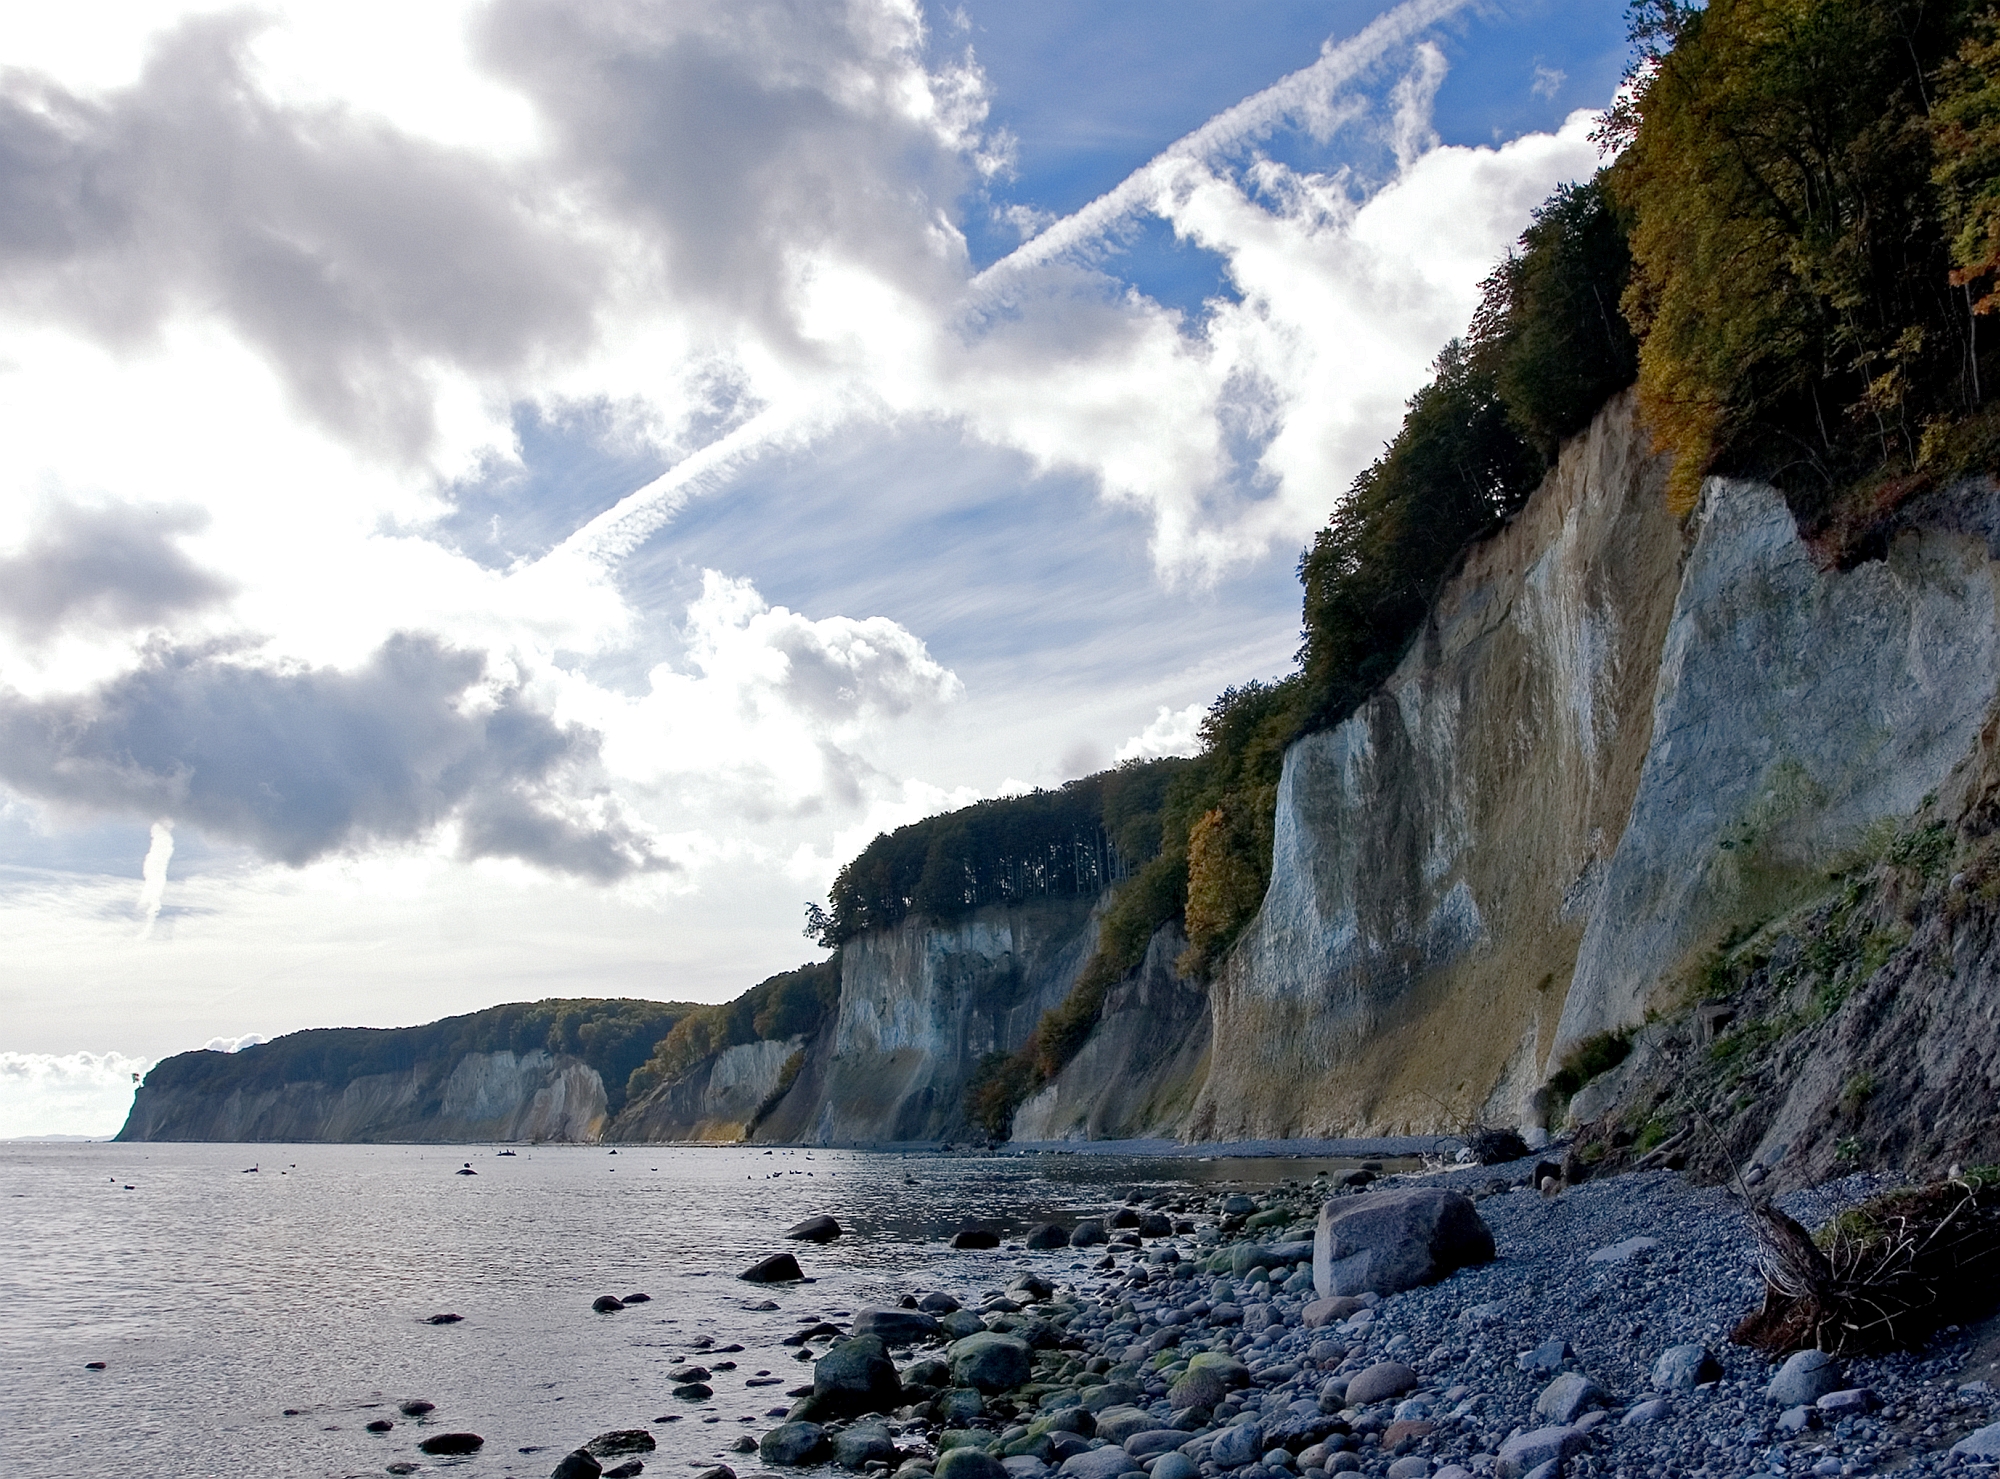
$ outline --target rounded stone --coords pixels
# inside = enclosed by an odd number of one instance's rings
[[[1028,1343],[1014,1336],[988,1332],[969,1336],[953,1344],[949,1350],[953,1379],[960,1386],[968,1386],[989,1394],[1011,1390],[1027,1381],[1032,1371],[1032,1351]]]
[[[1723,1374],[1722,1368],[1708,1348],[1699,1344],[1683,1344],[1667,1348],[1657,1359],[1652,1371],[1652,1386],[1659,1392],[1692,1392],[1697,1386],[1719,1379]]]
[[[418,1449],[429,1456],[461,1455],[475,1452],[483,1447],[484,1439],[479,1435],[467,1432],[448,1432],[427,1437],[419,1442]]]
[[[1416,1372],[1401,1362],[1391,1360],[1378,1362],[1354,1376],[1348,1383],[1345,1393],[1347,1404],[1356,1406],[1393,1399],[1415,1388],[1420,1382]]]
[[[759,1443],[758,1454],[765,1462],[780,1466],[795,1466],[818,1461],[830,1453],[831,1449],[825,1430],[817,1424],[808,1422],[789,1422],[780,1425],[764,1435]]]
[[[934,1470],[937,1479],[1007,1479],[1006,1470],[1000,1462],[980,1449],[961,1445],[940,1456]]]
[[[804,1277],[801,1269],[793,1255],[789,1253],[778,1253],[758,1262],[738,1276],[741,1280],[762,1283],[798,1281]]]
[[[1767,1387],[1766,1398],[1782,1408],[1814,1404],[1819,1397],[1841,1389],[1846,1382],[1832,1357],[1816,1349],[1798,1351],[1787,1359]]]

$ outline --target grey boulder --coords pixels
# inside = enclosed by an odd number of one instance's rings
[[[1032,1369],[1032,1352],[1028,1342],[1011,1335],[989,1332],[968,1336],[954,1343],[948,1350],[953,1378],[957,1385],[973,1387],[984,1393],[992,1394],[1010,1390],[1027,1381]]]
[[[567,1454],[552,1471],[551,1479],[599,1479],[603,1469],[597,1459],[582,1448]]]
[[[1069,1245],[1075,1247],[1085,1247],[1105,1243],[1107,1236],[1105,1226],[1100,1220],[1088,1219],[1080,1222],[1069,1234]]]
[[[1110,1446],[1078,1453],[1065,1460],[1059,1472],[1071,1479],[1116,1479],[1119,1475],[1138,1468],[1137,1463],[1118,1446]]]
[[[1262,1429],[1260,1422],[1251,1421],[1222,1429],[1211,1445],[1209,1458],[1222,1468],[1236,1468],[1257,1461],[1263,1452]]]
[[[822,1214],[802,1221],[785,1232],[783,1236],[787,1239],[823,1244],[833,1241],[842,1235],[842,1228],[834,1217]]]
[[[2000,1459],[2000,1422],[1977,1430],[1955,1444],[1950,1451],[1952,1455],[1982,1461]]]
[[[1393,1399],[1415,1388],[1419,1382],[1418,1374],[1407,1365],[1396,1361],[1381,1361],[1365,1369],[1349,1380],[1344,1393],[1345,1401],[1350,1405],[1358,1406]]]
[[[1818,1349],[1798,1351],[1788,1358],[1769,1384],[1766,1393],[1768,1400],[1783,1408],[1814,1404],[1819,1397],[1843,1388],[1844,1380],[1834,1359]]]
[[[765,1434],[759,1444],[759,1456],[767,1463],[780,1466],[794,1466],[820,1461],[832,1451],[824,1429],[812,1422],[786,1422]]]
[[[1169,1452],[1158,1459],[1149,1471],[1151,1479],[1196,1479],[1199,1472],[1198,1466],[1185,1454],[1178,1452]]]
[[[855,1335],[874,1335],[891,1345],[905,1345],[941,1337],[943,1330],[936,1318],[919,1310],[893,1308],[864,1307],[855,1315],[852,1328]]]
[[[1114,1444],[1123,1444],[1126,1438],[1154,1429],[1158,1424],[1150,1413],[1133,1406],[1118,1406],[1105,1409],[1096,1415],[1096,1435]]]
[[[837,1435],[833,1441],[835,1462],[842,1467],[852,1470],[861,1470],[874,1460],[893,1462],[896,1452],[894,1443],[886,1427],[881,1422],[862,1422],[853,1424]]]
[[[1533,1408],[1534,1414],[1554,1425],[1565,1426],[1572,1425],[1582,1413],[1590,1408],[1607,1405],[1609,1399],[1604,1390],[1583,1374],[1568,1371],[1558,1376],[1539,1394]]]
[[[849,1417],[864,1413],[891,1411],[902,1402],[901,1384],[881,1338],[872,1335],[858,1335],[834,1344],[815,1364],[812,1397],[814,1415],[822,1417]]]
[[[1044,1251],[1070,1246],[1070,1232],[1056,1223],[1045,1223],[1036,1226],[1029,1231],[1024,1240],[1025,1247],[1032,1251]]]
[[[1315,1287],[1320,1296],[1356,1295],[1368,1290],[1386,1296],[1438,1281],[1459,1268],[1491,1261],[1495,1255],[1493,1236],[1469,1198],[1444,1188],[1422,1187],[1330,1199],[1322,1205],[1312,1247]]]
[[[1561,1464],[1579,1452],[1586,1444],[1586,1435],[1573,1427],[1560,1426],[1537,1429],[1517,1434],[1507,1439],[1499,1450],[1496,1471],[1500,1479],[1521,1479],[1547,1464]]]
[[[1723,1374],[1720,1364],[1705,1346],[1697,1344],[1683,1344],[1668,1348],[1658,1357],[1652,1372],[1652,1385],[1660,1392],[1692,1392],[1696,1387],[1719,1379]]]

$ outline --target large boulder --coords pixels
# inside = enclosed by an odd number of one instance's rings
[[[788,1422],[780,1425],[764,1435],[759,1444],[759,1455],[766,1463],[779,1466],[794,1466],[818,1462],[831,1454],[831,1447],[825,1430],[817,1424],[808,1422]]]
[[[1659,1392],[1692,1392],[1700,1385],[1720,1379],[1724,1374],[1723,1369],[1708,1348],[1699,1344],[1682,1344],[1667,1348],[1657,1359],[1652,1372],[1652,1386]]]
[[[806,1219],[787,1230],[783,1236],[787,1239],[806,1241],[822,1245],[840,1237],[843,1231],[836,1218],[823,1214]]]
[[[986,1328],[983,1318],[971,1311],[961,1309],[950,1312],[939,1318],[940,1329],[947,1338],[955,1340],[982,1333]]]
[[[1007,1472],[1001,1462],[977,1447],[956,1447],[941,1455],[934,1470],[938,1479],[1008,1479]]]
[[[1783,1408],[1814,1404],[1819,1397],[1841,1389],[1846,1383],[1834,1359],[1820,1350],[1810,1349],[1797,1352],[1787,1359],[1767,1388],[1767,1399]]]
[[[656,1448],[656,1442],[648,1429],[639,1428],[606,1432],[595,1437],[586,1444],[584,1450],[595,1457],[601,1458],[627,1454],[653,1452]]]
[[[819,1417],[848,1417],[870,1412],[891,1412],[902,1402],[901,1387],[893,1362],[889,1360],[884,1342],[878,1336],[863,1334],[836,1343],[815,1363],[812,1394],[813,1414]]]
[[[467,1432],[448,1432],[424,1438],[417,1445],[420,1452],[433,1456],[450,1456],[471,1454],[483,1447],[484,1439],[479,1435]]]
[[[740,1274],[739,1278],[746,1281],[764,1283],[798,1281],[805,1276],[793,1255],[789,1253],[779,1253],[762,1260]]]
[[[1358,1406],[1393,1399],[1415,1388],[1420,1379],[1415,1371],[1406,1364],[1392,1360],[1384,1360],[1371,1365],[1350,1379],[1344,1392],[1347,1404]]]
[[[1227,1394],[1228,1387],[1221,1374],[1212,1368],[1190,1369],[1174,1383],[1167,1398],[1171,1410],[1212,1409],[1220,1403]]]
[[[1468,1197],[1442,1188],[1421,1187],[1330,1199],[1322,1205],[1312,1247],[1315,1288],[1321,1297],[1358,1294],[1368,1291],[1385,1296],[1437,1281],[1459,1268],[1491,1261],[1496,1254],[1492,1234]]]
[[[1059,1471],[1067,1479],[1117,1479],[1118,1475],[1138,1469],[1138,1464],[1120,1448],[1114,1445],[1078,1453],[1065,1460]]]
[[[878,1421],[855,1423],[838,1434],[833,1440],[835,1463],[852,1471],[864,1469],[870,1462],[879,1461],[893,1462],[896,1454],[894,1442],[885,1425]]]
[[[1562,1464],[1582,1450],[1588,1435],[1573,1426],[1557,1426],[1516,1433],[1504,1441],[1497,1456],[1496,1472],[1500,1479],[1521,1479],[1548,1463]]]
[[[1122,1444],[1126,1438],[1156,1428],[1158,1423],[1149,1412],[1133,1406],[1119,1406],[1106,1409],[1096,1415],[1095,1435],[1115,1444]]]
[[[889,1345],[910,1345],[922,1340],[938,1339],[944,1333],[936,1318],[918,1310],[895,1308],[864,1307],[855,1315],[852,1328],[855,1335],[875,1335]]]
[[[1070,1235],[1067,1229],[1056,1223],[1043,1223],[1031,1229],[1024,1240],[1026,1248],[1033,1251],[1045,1251],[1070,1246]]]
[[[1211,1445],[1209,1458],[1222,1469],[1233,1469],[1257,1461],[1264,1451],[1261,1425],[1254,1420],[1223,1428]]]
[[[1578,1372],[1566,1372],[1556,1377],[1538,1396],[1533,1409],[1535,1415],[1556,1426],[1572,1426],[1587,1408],[1609,1405],[1610,1399],[1607,1393],[1588,1377]]]
[[[960,1386],[969,1386],[989,1395],[1010,1390],[1028,1381],[1032,1370],[1032,1351],[1027,1341],[993,1331],[969,1336],[954,1343],[949,1350],[953,1380]]]
[[[584,1449],[580,1448],[566,1455],[552,1472],[551,1479],[598,1479],[602,1472],[602,1467],[597,1458]]]

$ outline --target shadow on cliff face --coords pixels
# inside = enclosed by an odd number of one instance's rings
[[[1718,1181],[1740,1171],[1749,1187],[1766,1191],[1800,1187],[1856,1170],[1887,1167],[1925,1178],[2000,1161],[2000,1123],[1992,1114],[1991,1086],[2000,1076],[2000,853],[2000,705],[1995,705],[1972,756],[1905,826],[1877,835],[1861,857],[1826,878],[1819,898],[1740,932],[1684,984],[1682,1006],[1642,1031],[1636,1071],[1627,1068],[1608,1109],[1587,1087],[1576,1102],[1593,1116],[1579,1128],[1573,1157],[1600,1174],[1638,1163],[1666,1148],[1684,1155],[1691,1175]]]

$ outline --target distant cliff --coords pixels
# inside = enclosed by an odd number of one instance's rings
[[[972,1134],[965,1112],[965,1090],[983,1058],[1021,1048],[1043,1014],[1066,998],[1095,943],[1095,900],[1082,897],[983,907],[963,918],[936,926],[919,917],[864,934],[843,946],[838,1016],[804,1060],[798,1081],[758,1129],[758,1138],[829,1144],[962,1139]]]
[[[119,1139],[197,1141],[595,1141],[620,1107],[629,1074],[690,1007],[680,1004],[625,1000],[575,1000],[506,1005],[421,1026],[401,1029],[323,1029],[294,1033],[232,1054],[206,1051],[178,1054],[155,1065],[139,1089]]]

